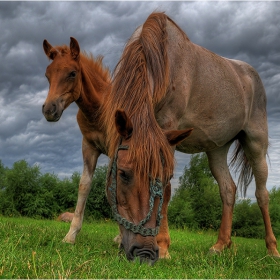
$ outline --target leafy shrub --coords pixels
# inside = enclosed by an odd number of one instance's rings
[[[208,229],[218,229],[220,224],[222,206],[218,186],[213,177],[209,168],[207,156],[204,154],[197,154],[192,156],[188,167],[186,166],[183,174],[179,179],[179,186],[171,200],[168,212],[168,219],[171,224],[177,227],[182,227]]]
[[[61,212],[70,211],[74,211],[77,199],[80,177],[80,173],[74,172],[71,178],[59,179],[56,175],[47,173],[41,174],[39,166],[29,166],[25,159],[14,163],[11,169],[4,167],[0,160],[0,197],[1,201],[0,208],[0,213],[7,216],[23,216],[35,218],[44,218],[51,219],[57,217]],[[105,189],[107,166],[96,167],[94,178],[93,176],[92,189],[88,201],[86,211],[86,216],[96,218],[111,218],[111,211],[105,195]]]

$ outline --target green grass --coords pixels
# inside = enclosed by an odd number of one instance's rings
[[[69,228],[69,224],[53,221],[36,220],[24,218],[8,218],[0,217],[0,278],[46,278],[50,279],[73,278],[112,278],[116,279],[123,278],[147,278],[152,279],[167,278],[223,278],[243,278],[256,278],[260,279],[269,278],[280,278],[280,260],[267,256],[264,240],[233,238],[232,248],[224,251],[221,255],[209,255],[208,250],[215,242],[217,238],[217,233],[193,232],[185,230],[170,230],[172,243],[170,248],[171,260],[160,260],[153,266],[138,263],[140,261],[128,262],[123,254],[118,254],[118,246],[113,242],[113,238],[118,234],[118,226],[113,222],[100,222],[84,223],[82,230],[78,236],[75,245],[66,244],[61,241]]]

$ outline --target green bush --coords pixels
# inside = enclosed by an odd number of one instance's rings
[[[7,216],[23,216],[35,218],[42,218],[51,219],[55,218],[61,213],[67,211],[74,211],[77,200],[78,191],[80,178],[80,174],[76,172],[69,178],[59,179],[56,175],[47,173],[42,175],[39,166],[29,166],[25,159],[14,163],[11,169],[4,167],[0,160],[0,197],[1,201],[0,208],[0,214]],[[87,203],[86,212],[86,218],[111,218],[111,210],[106,198],[105,189],[107,166],[102,166],[96,168],[92,183],[92,189]]]
[[[222,210],[222,206],[218,186],[213,177],[209,168],[207,156],[204,154],[197,154],[192,156],[188,167],[186,166],[183,174],[179,179],[179,186],[171,200],[168,212],[168,219],[170,224],[176,227],[182,227],[206,229],[212,229],[216,230],[219,228]]]
[[[232,231],[234,235],[238,236],[256,238],[264,238],[265,235],[263,222],[261,212],[257,203],[251,203],[251,199],[247,199],[243,200],[238,200],[235,206],[233,220],[233,227]]]
[[[24,160],[19,161],[14,163],[12,168],[5,167],[0,160],[0,214],[7,216],[23,216],[37,218],[51,219],[55,218],[61,213],[67,211],[73,212],[76,206],[80,177],[80,173],[74,172],[70,178],[59,179],[57,175],[48,173],[42,174],[38,166],[31,166]],[[205,154],[192,155],[189,166],[185,167],[183,175],[179,179],[179,186],[172,198],[169,205],[168,214],[169,224],[177,228],[202,229],[212,229],[217,230],[220,225],[222,209],[222,205],[217,184],[212,176],[208,166],[208,161]],[[257,203],[253,203],[249,200],[237,200],[234,211],[232,235],[246,237],[263,238],[265,233],[263,221],[261,213]],[[97,219],[112,218],[111,209],[106,197],[105,190],[107,166],[100,166],[96,168],[93,178],[91,191],[87,203],[85,213],[85,217],[88,221]],[[269,192],[270,198],[270,213],[273,230],[276,237],[280,238],[280,188],[275,187]]]
[[[104,166],[100,166],[96,168],[93,179],[91,187],[91,191],[88,198],[87,206],[85,211],[85,215],[86,219],[89,217],[96,219],[106,218],[110,218],[112,217],[112,213],[111,208],[108,202],[105,191],[106,181],[106,176],[108,167],[106,165]]]
[[[219,189],[217,184],[212,176],[208,165],[208,161],[205,154],[192,155],[189,165],[185,167],[183,175],[179,179],[179,186],[170,202],[168,213],[168,218],[170,225],[179,228],[185,228],[194,229],[198,228],[203,229],[212,229],[217,230],[220,226],[222,210],[222,202],[219,193]],[[265,234],[264,225],[260,209],[257,203],[253,203],[248,200],[237,200],[234,208],[232,234],[238,236],[256,238],[264,238]],[[270,214],[273,230],[276,237],[280,237],[280,189],[275,187],[269,192],[270,198]]]

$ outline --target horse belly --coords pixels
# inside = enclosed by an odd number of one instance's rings
[[[232,141],[236,136],[242,129],[244,124],[244,112],[245,111],[241,110],[234,115],[226,114],[226,111],[222,114],[216,115],[212,115],[213,119],[208,117],[202,118],[203,114],[197,114],[191,110],[187,111],[185,117],[180,120],[178,127],[180,129],[193,128],[192,134],[178,145],[176,146],[176,150],[186,153],[194,153],[205,152],[210,151],[223,146],[227,143]]]

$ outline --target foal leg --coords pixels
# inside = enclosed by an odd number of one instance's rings
[[[220,191],[220,195],[223,203],[221,223],[217,242],[210,248],[210,252],[215,253],[219,253],[225,248],[229,248],[231,245],[231,239],[232,223],[234,204],[235,202],[236,186],[232,178],[228,168],[227,160],[227,156],[229,148],[232,142],[230,142],[224,146],[215,150],[208,152],[207,153],[209,164],[209,166],[214,177],[218,183]]]
[[[83,138],[82,147],[83,158],[84,164],[83,172],[81,177],[79,185],[78,198],[75,210],[73,219],[71,223],[69,231],[62,241],[73,244],[75,243],[76,236],[79,232],[81,230],[86,202],[91,188],[92,178],[100,152],[96,148],[92,146]]]
[[[159,232],[156,238],[158,246],[159,246],[159,258],[172,258],[169,254],[168,249],[170,245],[170,237],[169,232],[167,215],[168,209],[168,205],[171,195],[171,186],[170,181],[166,186],[164,192],[164,197],[161,214],[163,217],[161,221],[161,225],[159,231]]]
[[[272,229],[269,212],[269,194],[266,188],[266,184],[268,173],[268,169],[266,160],[267,142],[267,137],[262,137],[262,133],[256,137],[251,134],[249,138],[247,134],[242,141],[242,145],[247,158],[252,168],[253,173],[255,178],[256,187],[256,191],[255,193],[257,200],[259,206],[262,214],[266,233],[265,240],[267,249],[269,255],[280,258],[280,254],[277,250],[277,242]]]

